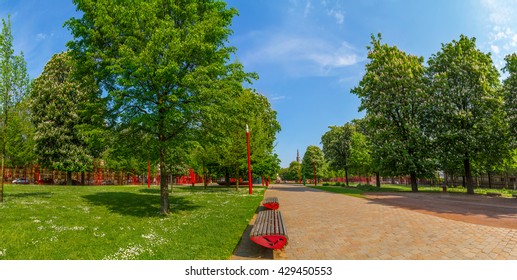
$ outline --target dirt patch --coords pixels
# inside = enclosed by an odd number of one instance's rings
[[[490,226],[517,229],[517,199],[513,198],[490,197],[479,195],[471,195],[447,193],[366,193],[365,197],[372,203],[398,207],[444,218],[476,224]]]

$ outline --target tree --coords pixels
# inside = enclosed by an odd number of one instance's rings
[[[64,52],[53,56],[46,65],[41,75],[33,81],[31,92],[31,103],[32,121],[35,127],[35,150],[40,164],[45,167],[63,171],[67,173],[67,184],[72,186],[72,173],[91,170],[93,163],[93,158],[84,136],[81,133],[80,126],[87,124],[88,115],[84,113],[89,102],[95,103],[99,91],[92,76],[76,76],[75,70],[77,66],[68,53]]]
[[[341,170],[341,169],[345,171],[346,185],[348,188],[349,184],[349,180],[348,176],[350,167],[350,160],[352,148],[352,136],[355,131],[354,125],[350,123],[346,123],[345,125],[341,126],[329,126],[330,130],[325,133],[321,138],[321,142],[323,146],[323,152],[327,161],[331,164],[329,165],[337,170]]]
[[[480,162],[487,157],[493,158],[493,154],[501,153],[505,146],[505,129],[502,97],[499,90],[500,85],[498,72],[492,61],[490,54],[485,54],[476,48],[475,38],[471,38],[461,35],[459,40],[454,40],[450,43],[442,44],[442,49],[436,54],[432,55],[428,62],[428,77],[431,84],[429,101],[426,106],[427,132],[434,141],[439,160],[449,166],[462,165],[466,179],[467,193],[474,194],[474,186],[472,176],[472,163],[476,161]]]
[[[508,76],[503,82],[503,86],[504,106],[506,113],[509,129],[511,140],[511,145],[513,148],[517,148],[517,82],[517,54],[514,53],[505,57],[506,64],[502,71],[508,72]]]
[[[34,163],[36,159],[35,152],[34,131],[34,127],[30,120],[29,103],[30,99],[26,95],[22,101],[16,104],[13,108],[7,133],[6,160],[8,166],[15,167],[26,167]]]
[[[364,134],[357,130],[352,133],[351,142],[351,148],[349,162],[350,170],[354,173],[360,175],[366,176],[370,176],[373,172],[373,165],[371,155],[371,145],[367,138]]]
[[[372,34],[368,55],[369,61],[366,65],[366,72],[358,86],[350,91],[355,94],[361,99],[360,110],[366,110],[365,120],[367,133],[370,134],[374,154],[379,160],[381,172],[395,176],[410,174],[412,191],[418,191],[417,178],[429,172],[432,167],[429,158],[427,140],[421,129],[421,115],[426,98],[424,78],[425,69],[423,65],[423,58],[407,54],[396,47],[381,43],[380,33],[376,38]]]
[[[301,167],[303,176],[306,178],[314,178],[315,180],[314,184],[317,185],[318,178],[322,178],[326,171],[326,164],[325,157],[322,150],[318,147],[313,145],[307,147],[307,149],[303,157]]]
[[[113,99],[114,106],[118,111],[119,121],[141,129],[152,136],[153,154],[157,154],[161,178],[167,178],[167,169],[168,147],[178,145],[182,135],[199,126],[205,114],[216,113],[222,109],[219,105],[221,100],[235,97],[242,89],[241,83],[251,77],[243,71],[241,63],[228,63],[235,49],[226,45],[231,32],[230,26],[236,9],[227,9],[225,2],[207,0],[203,1],[167,1],[159,0],[147,1],[73,0],[77,7],[83,14],[81,19],[71,18],[66,24],[71,30],[75,40],[67,43],[74,55],[83,65],[96,69],[96,76]],[[161,213],[166,214],[170,212],[167,180],[161,180],[160,189]]]
[[[281,172],[281,176],[282,180],[293,181],[297,182],[301,181],[301,165],[300,163],[296,161],[292,161],[289,166],[288,168],[283,168]]]
[[[3,203],[4,176],[7,140],[7,136],[11,118],[10,114],[14,106],[19,103],[26,94],[29,86],[29,79],[26,68],[26,63],[22,53],[19,55],[14,55],[13,42],[13,38],[11,30],[10,16],[7,21],[2,18],[2,29],[0,35],[0,85],[1,127],[1,137],[2,141],[1,146],[1,160],[0,199],[0,203]]]

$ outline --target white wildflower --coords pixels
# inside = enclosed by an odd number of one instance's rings
[[[128,260],[135,259],[135,258],[143,253],[147,252],[151,254],[153,253],[151,249],[148,249],[144,248],[140,245],[135,245],[129,244],[131,245],[126,248],[119,248],[119,249],[115,254],[107,256],[103,259],[108,260]]]
[[[0,257],[7,255],[6,254],[6,249],[0,249]]]

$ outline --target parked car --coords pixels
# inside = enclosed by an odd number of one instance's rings
[[[14,180],[13,179],[12,184],[28,184],[31,182],[28,179],[20,178]]]

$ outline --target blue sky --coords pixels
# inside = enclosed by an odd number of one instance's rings
[[[504,55],[517,51],[517,0],[473,0],[469,1],[451,0],[409,1],[395,0],[332,1],[290,0],[231,0],[227,3],[239,11],[239,16],[234,19],[232,28],[234,32],[229,43],[237,48],[236,58],[244,65],[247,71],[259,73],[260,78],[251,86],[268,97],[277,113],[282,129],[277,138],[276,152],[282,161],[282,166],[288,166],[296,157],[296,149],[300,150],[301,157],[308,145],[320,145],[321,137],[331,125],[341,125],[364,115],[358,111],[359,99],[350,93],[350,89],[357,86],[363,74],[366,61],[366,50],[371,34],[382,33],[384,41],[414,55],[423,56],[426,60],[440,49],[442,44],[459,38],[460,33],[477,39],[478,48],[485,52],[491,52],[497,67],[502,68]],[[66,49],[65,45],[71,38],[70,32],[62,27],[65,20],[78,15],[72,2],[67,0],[0,0],[0,18],[6,18],[10,13],[16,51],[23,51],[28,64],[30,78],[36,78],[52,55]]]

